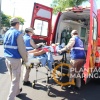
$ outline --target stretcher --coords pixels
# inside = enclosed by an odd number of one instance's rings
[[[53,57],[54,61],[52,65],[53,70],[51,74],[51,70],[48,68],[47,64],[44,66],[42,66],[42,65],[39,59],[35,58],[29,59],[29,62],[25,64],[26,68],[35,68],[36,70],[36,79],[33,81],[32,86],[34,89],[37,83],[38,84],[48,87],[47,88],[47,92],[48,96],[50,93],[50,89],[51,91],[52,84],[49,84],[49,81],[50,79],[55,80],[56,83],[60,85],[62,86],[60,87],[71,84],[75,85],[74,81],[70,82],[69,83],[69,79],[64,83],[60,82],[62,81],[62,77],[65,75],[62,73],[66,73],[65,77],[67,75],[69,77],[68,75],[69,71],[68,71],[70,66],[69,65],[69,61],[70,59],[68,54],[64,53],[59,55],[58,53],[54,54],[56,53],[53,53]],[[38,77],[37,79],[38,73],[42,73],[46,75],[46,84],[44,84],[37,81],[43,79],[43,78],[38,79]],[[39,71],[40,66],[41,67],[44,67],[47,71],[45,72]],[[60,74],[56,73],[56,70],[58,72],[59,70]]]

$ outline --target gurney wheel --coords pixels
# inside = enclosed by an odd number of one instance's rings
[[[50,77],[47,78],[47,83],[49,83],[49,81]]]
[[[49,97],[50,93],[50,88],[48,88],[47,90],[47,94]]]
[[[67,86],[67,85],[72,84],[74,85],[74,82],[73,81],[72,82],[69,82],[69,76],[70,76],[69,69],[70,69],[70,65],[66,63],[60,63],[60,64],[58,64],[57,66],[55,66],[54,70],[53,70],[53,77],[56,83],[58,84],[61,85],[61,88],[62,86]],[[60,73],[58,71],[60,71]],[[61,69],[62,68],[62,69]],[[63,69],[64,69],[64,70]],[[57,73],[58,72],[58,73]]]
[[[48,85],[47,88],[47,95],[49,96],[50,95],[50,91],[51,85]]]
[[[34,89],[35,87],[35,83],[37,82],[33,81],[32,86]]]

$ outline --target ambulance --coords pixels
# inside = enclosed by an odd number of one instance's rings
[[[76,29],[78,32],[80,37],[84,44],[84,47],[86,51],[86,62],[84,66],[84,72],[83,72],[86,77],[84,77],[85,84],[88,81],[88,76],[92,73],[94,68],[96,67],[100,67],[100,53],[99,55],[100,47],[99,48],[100,44],[100,9],[97,9],[96,1],[94,0],[90,0],[89,3],[90,3],[90,7],[83,7],[75,6],[77,7],[66,8],[65,11],[61,12],[58,12],[57,16],[55,20],[54,26],[52,28],[52,19],[53,9],[49,7],[36,3],[35,2],[32,15],[31,26],[33,28],[35,28],[35,33],[32,37],[36,43],[40,42],[44,42],[48,45],[50,45],[52,43],[65,43],[65,45],[66,45],[71,37],[71,35],[70,34],[73,29]],[[96,51],[97,53],[98,51],[97,55],[96,57]],[[90,70],[91,69],[93,70]]]

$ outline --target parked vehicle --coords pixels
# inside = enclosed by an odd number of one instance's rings
[[[0,44],[3,44],[3,38],[1,34],[0,37]]]

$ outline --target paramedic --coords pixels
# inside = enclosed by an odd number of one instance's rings
[[[8,100],[15,100],[15,97],[18,96],[19,96],[19,95],[22,90],[22,89],[23,88],[19,89],[20,76],[21,72],[21,57],[26,63],[27,61],[27,54],[24,43],[23,38],[23,34],[19,31],[19,27],[20,23],[18,19],[16,18],[12,18],[10,22],[11,26],[11,27],[6,33],[4,39],[4,53],[6,65],[8,70],[10,74],[11,80],[11,85],[9,95],[7,99]]]
[[[29,28],[26,28],[25,31],[25,35],[23,37],[26,48],[27,51],[30,51],[37,48],[42,45],[44,45],[44,43],[41,43],[35,44],[32,38],[30,37],[34,34],[34,30],[33,32],[34,28],[33,30],[30,26]],[[26,67],[24,67],[23,78],[23,85],[30,85],[29,76],[29,74],[31,69],[29,68],[26,69]],[[32,53],[32,55],[33,55],[33,54]]]
[[[71,58],[70,63],[73,69],[75,70],[71,71],[70,69],[71,73],[69,74],[72,74],[69,81],[70,81],[75,78],[76,78],[76,87],[79,89],[81,86],[81,77],[79,76],[80,72],[79,71],[82,66],[83,66],[85,59],[85,53],[83,45],[83,43],[79,37],[78,34],[77,30],[72,30],[71,34],[72,38],[68,41],[70,42],[62,49],[58,51],[61,53],[62,53],[62,52],[67,50],[71,50]],[[77,76],[74,76],[75,75]]]

